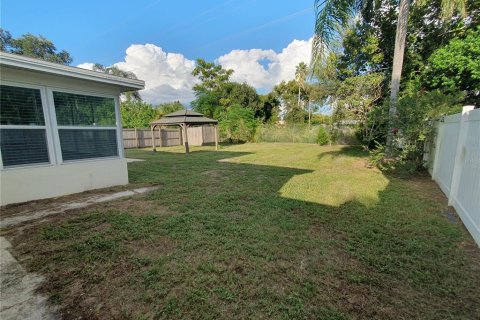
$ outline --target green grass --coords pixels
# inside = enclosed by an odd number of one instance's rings
[[[401,319],[474,319],[480,317],[480,254],[462,225],[449,222],[442,213],[447,209],[445,198],[429,177],[418,177],[406,180],[388,176],[365,166],[366,156],[360,149],[351,147],[324,147],[308,144],[245,144],[226,146],[215,153],[211,147],[193,147],[190,155],[184,155],[180,147],[167,148],[155,153],[142,150],[128,150],[127,156],[148,160],[129,164],[130,182],[135,185],[156,184],[161,187],[152,193],[80,210],[25,229],[7,231],[7,237],[12,240],[17,257],[31,270],[45,275],[47,280],[41,290],[60,306],[65,318],[132,319]]]

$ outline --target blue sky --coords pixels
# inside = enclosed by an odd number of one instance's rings
[[[272,50],[276,53],[280,53],[296,39],[307,41],[312,36],[314,23],[313,0],[278,1],[272,0],[213,0],[191,1],[141,0],[132,1],[120,0],[55,1],[3,0],[1,4],[1,26],[17,37],[25,33],[41,34],[54,42],[59,49],[64,49],[70,52],[74,59],[73,65],[96,62],[108,65],[127,61],[123,66],[127,69],[141,70],[140,66],[130,63],[126,59],[126,50],[133,45],[153,44],[155,48],[149,48],[150,55],[177,53],[187,60],[183,62],[188,72],[188,62],[200,57],[210,61],[217,61],[221,57],[237,50],[264,49],[260,54],[237,55],[234,59],[230,56],[225,59],[231,68],[237,68],[240,80],[249,81],[248,70],[254,70],[246,65],[245,61],[258,58],[257,63],[269,72],[269,63],[280,63],[275,55],[271,54],[265,50]],[[137,47],[129,51],[132,57],[145,57],[146,47]],[[269,90],[272,85],[263,80],[254,87],[262,91]],[[168,73],[178,61],[178,57],[167,66],[159,67],[162,73]],[[277,66],[272,66],[280,76]],[[302,46],[306,43],[298,43],[294,46]],[[238,59],[246,59],[239,63]],[[154,82],[149,87],[154,88]]]

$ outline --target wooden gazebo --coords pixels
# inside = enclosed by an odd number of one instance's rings
[[[161,127],[168,126],[179,126],[181,134],[180,135],[184,144],[186,153],[189,154],[188,133],[188,126],[212,125],[214,126],[215,132],[214,136],[215,140],[215,145],[216,151],[218,148],[218,121],[216,120],[205,117],[203,114],[199,113],[189,110],[181,110],[163,116],[162,118],[152,122],[151,125],[152,137],[152,141],[153,151],[156,152],[155,137],[155,129],[158,128],[161,130]]]

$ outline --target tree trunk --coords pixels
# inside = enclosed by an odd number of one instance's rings
[[[312,104],[308,103],[308,126],[310,130],[311,124],[311,105]]]
[[[409,14],[410,0],[400,0],[395,43],[391,84],[391,89],[389,113],[389,120],[387,136],[387,143],[386,148],[387,156],[391,156],[393,152],[394,124],[396,113],[396,109],[402,69],[403,63],[408,21]]]
[[[300,85],[299,84],[298,93],[298,109],[300,109],[301,105],[300,107],[301,97]]]

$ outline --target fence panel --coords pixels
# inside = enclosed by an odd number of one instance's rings
[[[193,127],[188,127],[188,131],[187,129],[188,135],[188,141],[190,145],[195,146],[201,146],[203,143],[202,126],[191,126]]]
[[[215,133],[216,135],[215,127],[210,125],[206,126],[204,126],[202,127],[203,135],[203,144],[206,144],[215,143]]]
[[[435,148],[431,148],[428,154],[427,162],[431,163],[433,158],[432,178],[438,183],[442,190],[447,196],[449,200],[449,205],[453,206],[476,242],[480,245],[480,109],[473,109],[473,106],[466,106],[461,114],[446,117],[443,122],[438,123],[437,135],[434,142]]]
[[[123,134],[124,146],[126,149],[131,148],[141,148],[152,147],[152,133],[150,129],[123,129]],[[208,143],[215,143],[215,127],[208,125],[204,126],[193,126],[188,128],[188,139],[190,145],[199,146]],[[155,143],[157,147],[175,146],[181,144],[182,142],[181,136],[179,128],[161,128],[161,135],[158,129],[155,130]],[[160,136],[161,138],[161,145],[160,142]]]
[[[437,161],[435,165],[435,179],[444,193],[448,195],[450,192],[450,187],[452,183],[452,178],[455,160],[455,155],[457,146],[461,115],[457,114],[451,116],[445,117],[444,121],[439,125],[436,144],[439,149],[438,150]]]
[[[178,129],[162,129],[161,132],[162,143],[161,146],[173,146],[180,145],[181,143],[180,130]],[[158,129],[157,131],[156,129],[157,133],[158,135]]]

